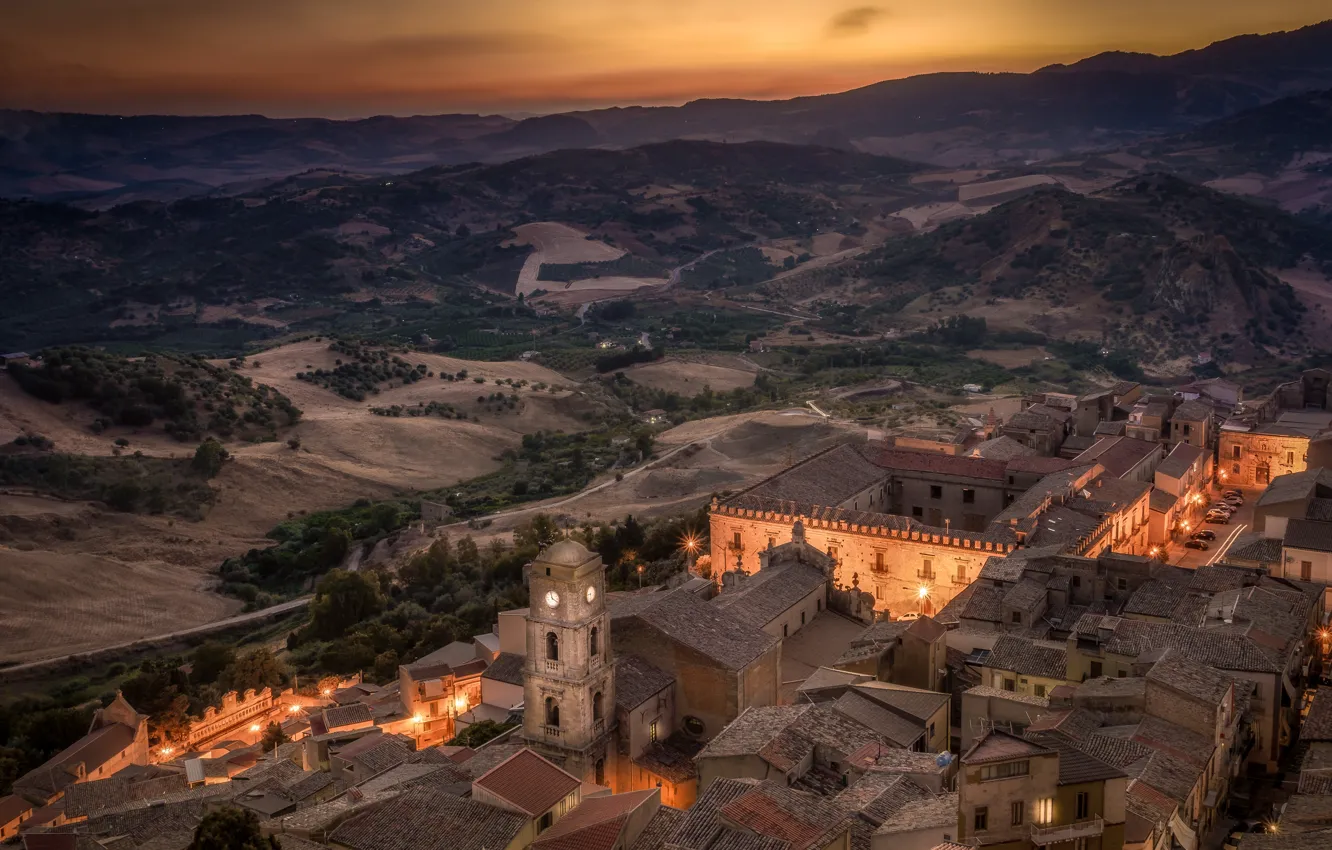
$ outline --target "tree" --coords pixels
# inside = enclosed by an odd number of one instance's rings
[[[195,471],[207,478],[212,478],[220,473],[223,463],[229,458],[229,454],[223,446],[217,440],[210,438],[199,445],[192,460],[192,466]]]
[[[241,692],[282,684],[284,676],[283,668],[272,652],[265,647],[259,647],[235,658],[222,674],[219,680],[224,687]]]
[[[197,684],[207,684],[217,681],[224,670],[232,664],[235,659],[235,652],[233,648],[225,644],[215,641],[207,641],[196,648],[192,658],[192,665],[191,680]]]
[[[183,694],[174,697],[168,707],[150,718],[152,726],[160,742],[179,742],[188,739],[191,722],[189,714],[189,698]]]
[[[469,726],[448,742],[449,746],[458,746],[477,747],[489,741],[511,728],[513,724],[501,724],[491,720],[483,720]]]
[[[272,722],[266,728],[261,741],[262,749],[266,752],[271,752],[279,746],[290,741],[290,737],[284,732],[281,726],[278,722]]]
[[[259,820],[254,812],[228,807],[206,814],[197,828],[187,850],[281,850],[281,846],[275,837],[262,837]]]
[[[341,637],[353,626],[380,613],[384,607],[384,599],[378,583],[372,576],[335,569],[326,575],[319,584],[312,606],[312,628],[317,637],[329,639]]]

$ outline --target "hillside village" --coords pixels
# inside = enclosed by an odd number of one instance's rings
[[[1315,369],[1257,399],[1224,380],[1204,380],[1156,394],[1130,382],[1088,395],[1042,393],[1005,421],[992,413],[949,436],[922,434],[832,446],[710,506],[710,546],[664,585],[611,591],[602,558],[571,536],[546,547],[525,570],[531,607],[499,612],[492,629],[400,666],[396,682],[375,685],[357,676],[310,690],[233,691],[169,743],[150,741],[148,719],[120,696],[97,712],[86,736],[18,779],[0,805],[0,836],[29,850],[184,850],[207,813],[237,807],[288,850],[603,848],[607,850],[795,850],[831,848],[1203,848],[1242,840],[1243,849],[1332,847],[1332,687],[1322,686],[1329,648],[1326,601],[1332,568],[1332,373]],[[469,728],[503,730],[466,744]]]

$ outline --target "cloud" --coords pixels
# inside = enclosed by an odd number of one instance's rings
[[[828,33],[834,37],[845,37],[861,35],[867,33],[872,27],[874,23],[888,14],[887,10],[878,6],[858,6],[843,11],[832,18],[828,25]]]

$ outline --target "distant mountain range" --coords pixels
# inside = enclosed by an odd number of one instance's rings
[[[945,165],[1014,163],[1055,157],[1070,151],[1113,146],[1155,135],[1176,133],[1293,95],[1332,87],[1332,25],[1331,21],[1289,32],[1239,37],[1171,56],[1111,52],[1025,74],[942,73],[889,81],[842,93],[777,101],[699,100],[677,107],[633,107],[595,110],[515,120],[498,116],[457,115],[372,118],[354,121],[315,119],[277,120],[260,116],[190,117],[152,116],[128,117],[0,111],[0,196],[69,201],[100,208],[137,199],[165,200],[208,193],[237,194],[272,180],[317,168],[375,174],[402,173],[434,165],[503,161],[565,148],[625,148],[677,138],[735,142],[760,140],[839,147]]]

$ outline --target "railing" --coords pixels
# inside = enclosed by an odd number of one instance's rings
[[[594,720],[594,735],[601,736],[605,731],[605,723],[603,719]]]
[[[545,668],[546,672],[554,673],[558,674],[562,672],[562,665],[558,660],[546,659],[545,662]]]
[[[543,734],[548,738],[560,738],[562,733],[560,727],[547,725],[542,727]]]
[[[1033,843],[1040,846],[1063,842],[1073,841],[1080,838],[1099,836],[1103,833],[1104,825],[1102,818],[1097,817],[1092,819],[1077,822],[1070,824],[1043,827],[1032,824],[1031,830]]]
[[[917,578],[925,580],[934,580],[936,574],[931,570],[922,570],[917,570]]]
[[[954,575],[953,580],[953,584],[966,585],[970,583],[970,580],[965,573],[963,573]]]

